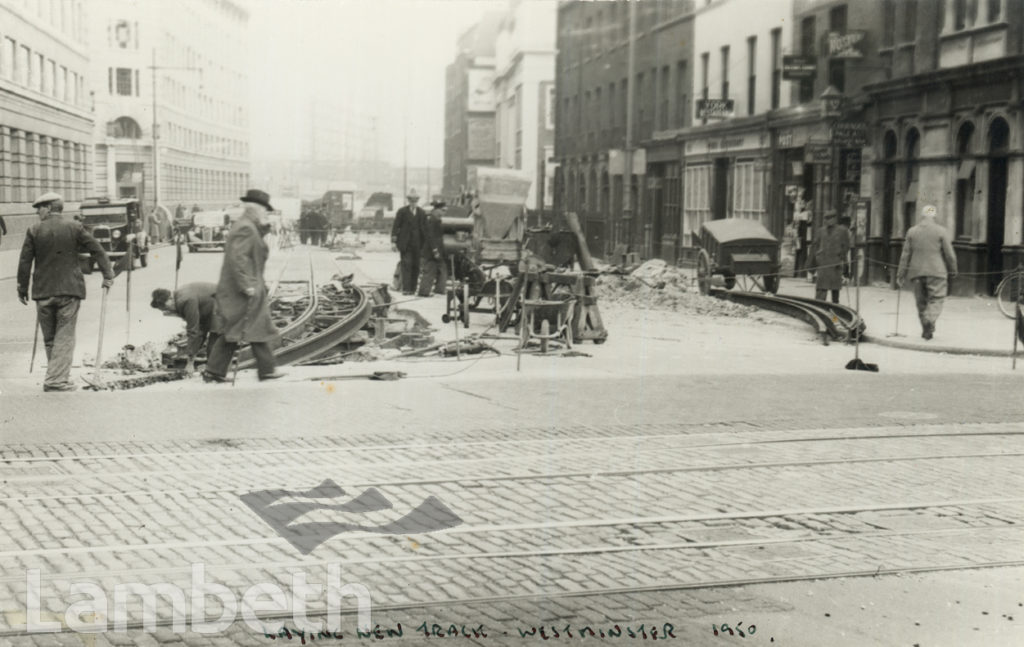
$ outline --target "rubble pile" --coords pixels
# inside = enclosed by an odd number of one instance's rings
[[[149,341],[144,344],[138,347],[130,345],[126,346],[114,357],[104,362],[100,367],[108,369],[120,369],[124,374],[143,373],[163,370],[162,350]]]
[[[700,315],[734,317],[761,317],[759,309],[708,296],[701,295],[696,285],[684,271],[659,259],[651,259],[628,273],[605,272],[597,280],[599,298],[604,302],[656,310],[680,311]]]

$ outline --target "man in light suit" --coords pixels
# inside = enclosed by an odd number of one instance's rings
[[[907,232],[901,256],[897,277],[897,284],[900,288],[908,277],[913,283],[913,288],[924,340],[929,340],[933,337],[936,321],[941,312],[944,299],[947,293],[947,277],[954,278],[957,274],[957,264],[950,237],[946,229],[935,222],[937,211],[935,206],[929,205],[922,208],[920,221]]]
[[[427,217],[425,211],[418,207],[419,196],[414,188],[409,190],[408,198],[408,205],[401,208],[397,211],[393,225],[391,235],[392,249],[400,253],[401,281],[401,287],[403,295],[412,295],[416,290],[417,278],[420,272],[420,262],[421,230],[425,223]]]

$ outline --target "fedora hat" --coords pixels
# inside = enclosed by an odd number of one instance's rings
[[[420,196],[419,195],[415,189],[416,188],[409,188],[408,192],[406,197],[410,199],[416,199],[418,200]]]
[[[37,208],[55,201],[63,201],[62,197],[60,194],[53,192],[48,192],[41,195],[33,202],[32,207]]]
[[[249,189],[245,195],[239,199],[244,202],[250,202],[262,205],[269,211],[273,211],[274,210],[270,203],[268,194],[262,190],[254,189]]]

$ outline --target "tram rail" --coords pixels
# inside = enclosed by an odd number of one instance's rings
[[[743,291],[712,289],[710,294],[718,298],[773,311],[781,314],[799,319],[810,325],[826,346],[831,341],[851,341],[856,339],[858,335],[863,336],[866,326],[864,321],[855,309],[843,305],[800,296],[779,294],[775,295]]]

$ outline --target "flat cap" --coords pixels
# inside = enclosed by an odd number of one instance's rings
[[[38,197],[32,205],[33,209],[55,201],[63,201],[62,195],[54,192],[47,192]]]

